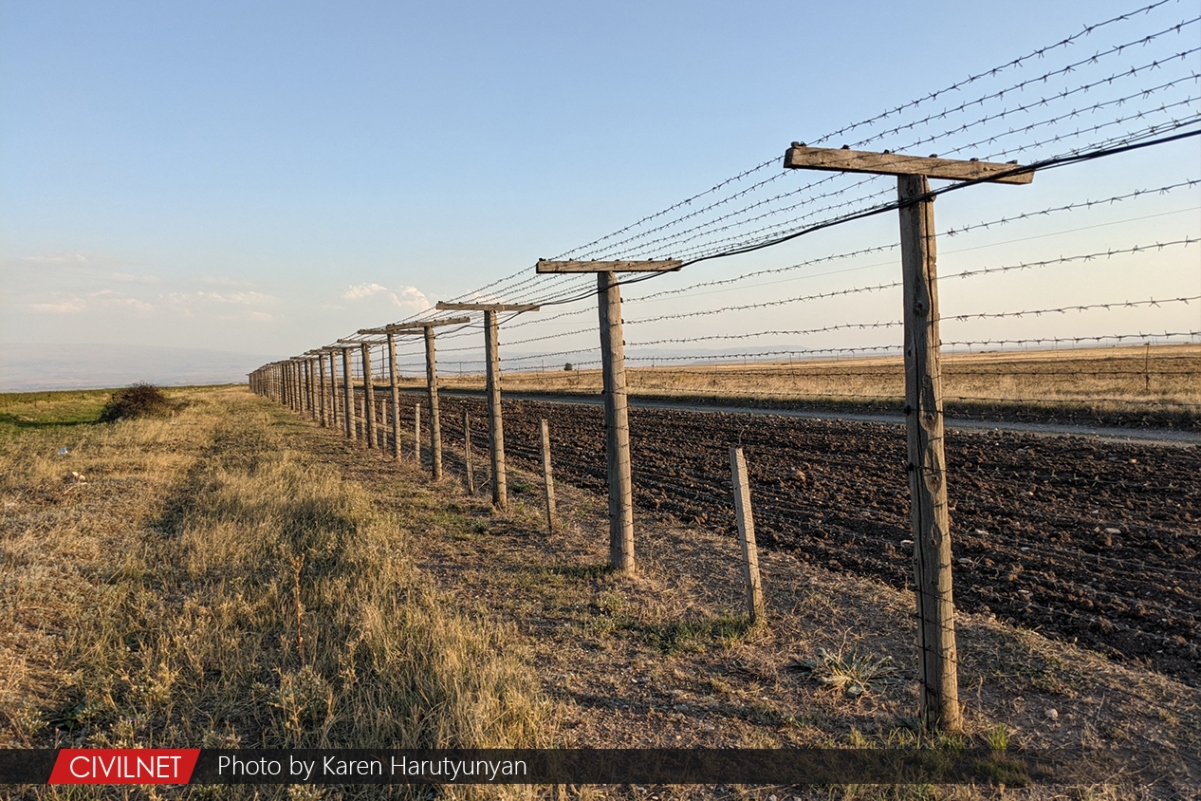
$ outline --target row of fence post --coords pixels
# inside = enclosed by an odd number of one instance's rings
[[[765,621],[765,604],[759,568],[748,472],[744,453],[739,446],[730,449],[731,481],[746,595],[746,611],[751,624]],[[272,397],[328,427],[336,427],[336,402],[331,404],[330,413],[326,414],[324,373],[321,369],[315,383],[305,363],[289,365],[286,361],[281,368],[265,376],[252,376],[251,386],[254,391]],[[376,400],[368,380],[361,396],[347,384],[347,398],[362,399],[362,412],[347,416],[346,430],[352,438],[386,450],[385,399]],[[540,446],[544,506],[548,533],[554,533],[558,524],[553,474],[549,422],[543,418],[540,422]],[[474,496],[476,489],[470,412],[463,410],[465,491]],[[413,456],[416,463],[421,463],[421,404],[414,404]],[[393,401],[391,411],[394,452],[400,453],[399,404]],[[436,432],[440,425],[438,415],[431,413],[431,425]],[[440,431],[430,436],[440,452]],[[364,378],[370,377],[369,368],[364,371]],[[318,387],[321,393],[319,399],[314,392]],[[490,481],[496,482],[495,468]]]

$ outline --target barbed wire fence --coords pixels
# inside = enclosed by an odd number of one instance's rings
[[[1201,128],[1201,16],[1184,3],[1162,0],[1107,20],[869,118],[806,139],[812,145],[1000,161],[1016,159],[1037,171],[1040,194],[982,188],[947,206],[951,222],[938,230],[943,271],[940,281],[944,400],[960,416],[1153,423],[1195,429],[1201,412],[1201,163],[1195,147]],[[683,200],[555,256],[555,260],[680,260],[682,270],[623,278],[629,390],[646,398],[770,405],[780,411],[898,412],[905,395],[898,243],[890,215],[900,207],[889,176],[787,171],[776,154]],[[1201,572],[1196,569],[1197,534],[1180,511],[1201,508],[1198,488],[1149,473],[1119,446],[1072,445],[1078,459],[1025,465],[1021,451],[1040,447],[1015,438],[996,450],[952,442],[952,457],[966,487],[991,486],[991,504],[968,495],[956,499],[956,562],[970,578],[955,584],[958,603],[1186,677],[1201,669]],[[900,587],[912,582],[900,438],[838,421],[809,433],[791,417],[756,423],[650,408],[638,410],[632,445],[635,504],[705,526],[733,527],[731,485],[722,445],[747,448],[757,521],[768,542],[797,550],[816,563],[875,576]],[[595,280],[590,274],[537,274],[527,266],[451,300],[540,306],[536,314],[501,314],[504,383],[509,390],[594,395],[601,390]],[[594,407],[525,401],[504,417],[514,459],[532,467],[538,462],[536,423],[545,416],[560,435],[553,447],[561,478],[598,491],[605,489],[604,426]],[[365,415],[375,414],[390,443],[417,436],[420,401],[408,398],[400,430],[390,429],[386,410],[347,411],[337,380],[364,391],[360,343],[379,339],[351,333],[352,371],[329,382],[329,408],[365,441]],[[440,332],[444,387],[477,389],[485,364],[478,319]],[[250,377],[253,388],[313,415],[316,410],[307,358],[266,365]],[[373,379],[424,390],[422,348],[405,339],[393,363],[385,348],[368,347]],[[463,446],[463,411],[483,421],[478,400],[455,395],[445,409],[443,432],[449,445]],[[861,492],[813,491],[839,473],[856,475]],[[1054,513],[1019,494],[1043,487],[1064,505]],[[937,197],[978,183],[959,180],[929,193]],[[1141,521],[1121,507],[1130,501],[1149,514]],[[437,320],[433,309],[395,323]]]

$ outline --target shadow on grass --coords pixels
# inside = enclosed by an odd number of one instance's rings
[[[99,425],[99,409],[94,414],[86,418],[61,420],[53,419],[36,419],[25,415],[6,413],[0,413],[0,424],[7,424],[19,428],[37,429],[59,427],[68,427],[84,425]]]

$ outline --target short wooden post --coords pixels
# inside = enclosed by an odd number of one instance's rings
[[[372,377],[370,344],[362,344],[361,349],[362,367],[364,386],[364,416],[366,445],[370,449],[376,448],[375,425],[374,417],[375,407],[374,389]]]
[[[748,614],[752,625],[757,624],[765,619],[764,602],[760,576],[749,483],[744,455],[741,447],[733,447],[730,451],[731,469],[734,503],[742,554],[742,559],[747,589]]]
[[[464,411],[464,430],[465,452],[465,463],[466,485],[469,495],[475,495],[475,488],[473,472],[470,420],[468,411]]]
[[[545,499],[548,533],[554,533],[556,513],[549,430],[547,419],[541,419],[541,444]]]
[[[421,460],[421,407],[419,403],[414,406],[414,458],[419,467]]]
[[[435,343],[435,335],[432,327],[425,327],[424,332],[426,359],[427,393],[430,410],[430,438],[432,463],[431,468],[431,474],[434,480],[440,480],[442,476],[442,456],[438,391]]]
[[[615,272],[597,272],[603,379],[603,393],[606,429],[606,448],[608,464],[610,537],[610,558],[613,568],[629,573],[635,572],[632,488],[623,333],[620,291]]]
[[[399,412],[399,378],[397,362],[395,335],[391,333],[387,333],[387,342],[389,357],[390,388],[391,400],[391,429],[393,437],[392,450],[394,458],[399,462],[401,458],[401,442]]]
[[[921,710],[928,726],[957,730],[962,726],[957,684],[957,656],[952,589],[951,542],[947,497],[937,292],[936,253],[932,198],[925,197],[929,191],[927,177],[920,175],[898,176],[900,215],[904,310],[904,348],[909,477],[915,553],[915,589],[919,623],[919,640],[922,673]]]
[[[506,509],[508,504],[504,446],[503,423],[499,374],[500,369],[499,360],[497,311],[485,309],[486,382],[489,422],[492,501],[499,509]]]
[[[375,408],[377,448],[385,450],[387,446],[386,442],[387,432],[384,413],[384,407],[385,399],[382,397],[376,399]]]
[[[351,369],[350,347],[341,347],[343,370],[343,397],[345,433],[348,440],[354,440],[356,436],[354,421],[354,402],[353,379]]]

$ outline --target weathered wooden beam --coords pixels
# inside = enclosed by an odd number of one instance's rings
[[[470,323],[472,318],[466,316],[461,317],[447,318],[437,320],[403,323],[395,323],[376,328],[360,329],[357,333],[365,336],[385,334],[392,334],[407,333],[420,334],[424,330],[440,326]]]
[[[536,265],[536,273],[585,273],[608,272],[663,272],[679,270],[683,264],[683,261],[671,259],[634,261],[579,261],[573,260],[559,261],[539,259]]]
[[[1032,169],[1014,173],[1019,167],[1016,162],[1003,164],[970,160],[953,160],[934,157],[916,157],[887,152],[879,153],[842,149],[812,148],[799,143],[794,143],[786,150],[783,167],[843,172],[901,175],[921,175],[926,177],[965,181],[978,180],[1009,184],[1030,184],[1035,174]]]
[[[538,311],[541,307],[536,304],[511,304],[489,303],[457,303],[437,302],[436,309],[441,310],[476,311],[512,312]]]

